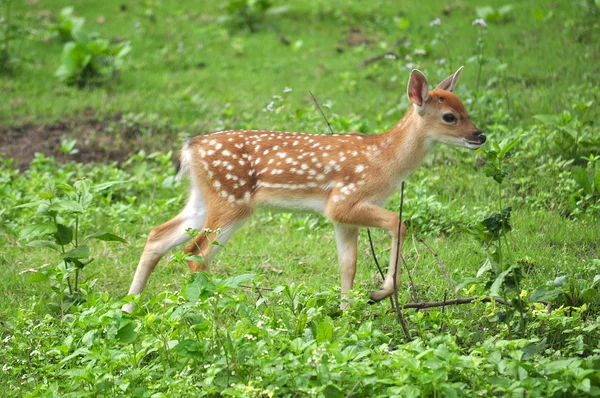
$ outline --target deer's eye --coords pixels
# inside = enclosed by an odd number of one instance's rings
[[[457,120],[455,115],[451,113],[447,113],[443,115],[443,120],[448,123],[453,123]]]

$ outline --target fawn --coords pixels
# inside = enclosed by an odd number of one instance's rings
[[[359,227],[384,228],[393,236],[389,269],[382,288],[370,294],[370,300],[379,301],[393,294],[396,239],[404,240],[406,228],[403,222],[398,236],[399,215],[381,207],[389,196],[398,190],[401,182],[422,160],[435,141],[477,150],[487,138],[471,121],[461,100],[452,92],[462,71],[462,67],[431,91],[425,76],[416,69],[411,72],[408,84],[408,97],[412,104],[398,124],[385,133],[374,135],[347,134],[335,135],[230,130],[190,138],[183,146],[180,157],[181,168],[178,177],[188,173],[191,185],[189,198],[183,211],[167,222],[154,228],[149,234],[128,295],[141,293],[151,273],[162,256],[172,248],[187,241],[186,229],[194,228],[202,230],[184,250],[188,254],[202,257],[203,262],[187,261],[192,272],[205,269],[216,253],[244,223],[257,207],[267,207],[293,211],[309,211],[321,214],[333,222],[342,279],[342,298],[347,298],[355,277]],[[130,312],[135,304],[127,303],[122,310]],[[212,245],[215,240],[221,245]]]

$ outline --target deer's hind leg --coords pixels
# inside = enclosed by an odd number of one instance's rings
[[[252,211],[250,207],[246,205],[236,204],[223,200],[210,200],[209,205],[208,216],[202,229],[189,245],[185,249],[186,254],[198,256],[202,257],[201,261],[188,261],[188,265],[193,273],[201,270],[205,270],[222,246],[226,244],[236,231],[246,222]]]
[[[136,294],[140,294],[143,290],[150,276],[160,259],[171,249],[186,242],[190,238],[186,232],[187,228],[199,228],[203,226],[207,217],[207,208],[206,203],[201,193],[196,187],[193,186],[188,201],[183,211],[173,218],[165,223],[152,229],[148,237],[134,276],[128,295]],[[134,307],[134,303],[128,303],[122,307],[123,311],[131,312]]]

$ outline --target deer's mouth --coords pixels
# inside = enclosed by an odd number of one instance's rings
[[[472,141],[464,139],[463,138],[463,142],[464,146],[470,149],[474,150],[478,149],[483,145],[485,141],[484,142],[476,141]]]

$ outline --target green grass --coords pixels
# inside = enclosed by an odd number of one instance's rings
[[[332,101],[332,112],[342,115],[356,114],[376,131],[386,129],[400,117],[405,105],[406,62],[382,62],[365,69],[357,67],[362,60],[382,52],[406,34],[412,49],[400,50],[401,56],[428,45],[429,56],[413,58],[412,62],[434,80],[444,77],[461,65],[467,65],[460,84],[474,90],[478,67],[467,60],[476,53],[477,30],[470,23],[476,17],[474,5],[466,3],[453,6],[450,16],[441,15],[446,2],[434,1],[426,4],[372,2],[367,6],[342,3],[290,2],[290,12],[268,20],[267,28],[253,35],[243,30],[230,32],[215,22],[222,13],[218,2],[178,2],[177,6],[160,3],[155,9],[156,23],[144,17],[144,8],[138,3],[129,5],[126,12],[119,11],[120,2],[112,1],[75,6],[75,13],[86,18],[85,30],[97,31],[107,38],[120,37],[131,41],[133,49],[128,67],[122,72],[120,82],[108,88],[81,90],[65,87],[53,76],[60,63],[62,44],[47,33],[48,19],[70,2],[56,1],[42,6],[14,5],[15,20],[36,27],[27,39],[15,40],[13,46],[22,59],[22,65],[4,79],[0,91],[10,99],[0,105],[0,117],[13,125],[24,121],[45,122],[69,117],[80,118],[85,111],[101,115],[131,112],[155,113],[169,117],[172,124],[193,133],[213,130],[221,127],[256,126],[295,130],[309,126],[293,116],[295,109],[310,105],[309,89],[323,102]],[[496,59],[482,70],[483,85],[495,75],[495,62],[508,63],[506,75],[511,103],[510,115],[526,123],[533,114],[558,112],[565,107],[564,93],[569,87],[590,85],[598,71],[596,43],[599,30],[587,20],[593,18],[575,1],[552,8],[552,0],[535,4],[545,14],[554,13],[547,21],[539,22],[534,18],[532,6],[517,3],[509,24],[490,24],[486,42],[486,57]],[[342,54],[335,51],[336,45],[343,44],[351,27],[358,27],[374,44],[346,48]],[[286,87],[294,89],[285,98],[285,109],[280,116],[257,113]],[[428,44],[438,32],[445,32],[448,47]],[[411,22],[406,31],[397,28],[393,18],[402,16]],[[303,45],[298,49],[280,44],[280,35]],[[232,120],[222,120],[226,102],[233,105]],[[442,21],[441,27],[431,28],[428,23],[438,16]],[[502,1],[489,1],[492,6],[502,6]],[[101,25],[95,21],[102,16],[107,21]],[[442,67],[437,61],[441,58],[448,60]],[[196,67],[203,61],[207,68]],[[554,35],[558,26],[562,34]],[[181,42],[183,53],[177,50]]]
[[[219,22],[225,11],[220,1],[149,2],[157,20],[148,19],[142,2],[127,3],[109,0],[75,5],[75,14],[86,18],[85,31],[97,31],[104,37],[130,39],[133,50],[117,81],[104,86],[82,89],[63,85],[54,74],[60,64],[62,45],[48,27],[66,1],[12,3],[13,21],[21,33],[10,45],[20,61],[9,71],[0,72],[0,131],[18,131],[60,122],[75,127],[93,119],[124,141],[129,133],[147,141],[142,147],[160,151],[151,155],[141,152],[121,164],[62,164],[40,155],[26,171],[13,168],[10,152],[0,156],[0,296],[0,339],[10,338],[0,353],[10,368],[0,373],[0,384],[12,386],[11,396],[88,391],[97,395],[182,395],[222,386],[223,395],[245,395],[229,385],[254,383],[265,391],[279,385],[289,395],[345,396],[356,386],[355,394],[410,395],[402,386],[417,385],[423,395],[448,394],[424,362],[412,369],[414,357],[422,355],[442,370],[459,394],[488,396],[508,394],[562,396],[598,393],[599,379],[585,372],[597,370],[599,286],[592,281],[600,272],[600,198],[597,192],[586,196],[573,175],[573,165],[587,166],[590,154],[599,155],[599,11],[591,1],[516,3],[507,22],[488,22],[481,70],[476,60],[479,29],[471,24],[477,16],[475,1],[452,2],[450,15],[442,13],[448,2],[291,1],[287,13],[268,17],[255,33]],[[487,133],[489,144],[523,135],[504,163],[508,176],[503,185],[503,204],[513,207],[512,228],[504,247],[524,272],[519,292],[512,292],[511,299],[534,292],[563,275],[579,283],[575,293],[597,296],[548,314],[529,312],[529,329],[519,332],[516,317],[499,323],[503,311],[491,304],[448,307],[441,311],[404,311],[416,342],[407,344],[387,302],[367,307],[366,296],[381,283],[370,252],[365,229],[360,232],[357,276],[352,308],[342,314],[338,309],[339,274],[333,229],[321,216],[257,212],[223,249],[209,270],[218,280],[253,273],[252,283],[269,288],[301,285],[297,307],[288,303],[284,292],[266,293],[269,308],[254,305],[258,295],[247,289],[223,290],[229,301],[217,317],[206,300],[187,305],[186,286],[194,285],[177,249],[165,257],[151,277],[134,316],[120,315],[120,301],[127,291],[149,230],[175,216],[185,203],[186,183],[173,183],[173,163],[184,134],[200,134],[224,128],[253,128],[326,133],[327,129],[307,90],[315,94],[336,131],[383,132],[395,124],[409,105],[405,95],[410,63],[426,73],[433,85],[463,64],[465,69],[455,93],[465,101],[473,122]],[[443,261],[454,283],[475,276],[491,250],[465,231],[497,211],[498,184],[485,175],[485,153],[439,146],[406,182],[404,216],[410,227],[403,251],[420,301],[437,301],[454,295],[435,258],[416,238],[423,237]],[[84,231],[109,230],[127,239],[127,244],[96,242],[91,246],[93,262],[82,271],[86,302],[57,312],[50,303],[56,299],[56,283],[32,283],[27,269],[60,262],[55,252],[31,247],[18,235],[25,226],[42,220],[35,208],[13,208],[36,199],[47,186],[73,182],[82,177],[92,182],[129,181],[100,194],[80,222]],[[369,352],[338,370],[305,370],[313,349],[325,349],[332,358],[352,345]],[[574,148],[567,127],[541,123],[534,114],[562,115],[565,111],[575,118],[578,143]],[[235,353],[259,362],[266,381],[262,385],[255,371],[211,357]],[[246,333],[256,333],[267,354],[253,344],[247,357],[224,344],[226,334],[237,345]],[[196,339],[217,344],[196,357],[178,351],[174,342]],[[391,239],[381,231],[373,231],[379,262],[386,265]],[[390,50],[410,59],[380,61],[362,68],[362,60]],[[131,319],[141,337],[129,345],[119,333]],[[410,283],[405,272],[399,290],[400,302],[411,302]],[[461,296],[489,293],[489,287],[482,283],[460,289]],[[359,32],[368,42],[350,47],[346,41],[350,32]],[[199,317],[210,321],[210,335],[191,326]],[[273,324],[275,336],[256,329],[257,318]],[[35,341],[47,357],[38,360],[28,356]],[[305,356],[288,360],[300,342],[307,346]],[[93,353],[69,360],[63,358],[82,347]],[[222,368],[211,387],[207,365]],[[528,370],[530,378],[508,372],[512,365]],[[548,351],[531,354],[529,349],[542,341]],[[110,392],[101,391],[100,377],[113,383]],[[330,321],[337,337],[323,342]],[[405,35],[407,47],[392,48],[394,42]],[[298,373],[294,381],[269,376]],[[554,301],[555,308],[570,302],[562,295]],[[551,384],[560,380],[565,389],[551,392]],[[580,112],[576,106],[593,101],[588,111]],[[507,3],[491,0],[484,4],[499,8]],[[397,211],[398,194],[386,206]],[[405,29],[398,28],[400,17],[410,22]],[[275,112],[262,111],[273,100]],[[427,49],[425,57],[413,53],[419,48]],[[428,25],[439,16],[441,27]],[[281,35],[292,43],[289,47],[280,42]],[[102,337],[90,342],[90,332]],[[377,369],[378,379],[366,368]]]

